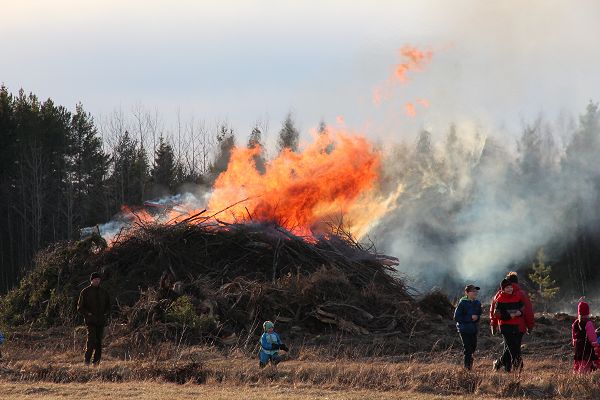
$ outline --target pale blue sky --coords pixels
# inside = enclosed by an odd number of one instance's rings
[[[411,136],[421,126],[441,130],[451,121],[473,120],[485,125],[514,127],[542,111],[553,116],[561,110],[577,114],[590,99],[600,100],[600,1],[338,1],[151,1],[0,0],[0,81],[16,92],[20,87],[72,108],[79,101],[96,116],[106,115],[119,106],[126,111],[139,102],[149,109],[158,109],[166,125],[174,124],[176,111],[211,123],[226,118],[243,137],[257,118],[268,118],[274,133],[288,110],[292,109],[303,132],[316,125],[321,117],[332,123],[341,114],[350,126],[364,131],[375,138]],[[387,78],[398,61],[397,49],[407,44],[435,50],[432,62],[406,85],[396,88],[393,101],[376,108],[371,101],[372,89]],[[427,98],[432,106],[411,119],[404,115],[402,104],[419,98]]]

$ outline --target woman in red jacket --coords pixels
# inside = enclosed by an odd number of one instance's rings
[[[503,366],[506,372],[510,372],[514,368],[522,368],[521,347],[522,338],[527,328],[524,317],[524,311],[525,305],[519,292],[515,293],[513,285],[508,279],[503,279],[501,283],[501,292],[495,297],[490,314],[493,334],[497,327],[504,339],[504,350],[500,359],[494,362],[494,369],[497,370]]]
[[[574,373],[588,373],[595,369],[598,358],[598,354],[600,351],[593,322],[590,319],[590,309],[588,304],[582,298],[578,304],[578,318],[572,323],[572,342],[574,349],[574,364],[573,369]]]
[[[524,317],[518,321],[523,324],[519,327],[519,331],[525,333],[530,333],[534,326],[534,314],[531,302],[526,292],[520,288],[518,281],[518,277],[516,272],[509,272],[505,279],[509,281],[513,288],[513,295],[517,296],[523,304],[523,308],[521,311]],[[493,335],[499,328],[498,320],[494,315],[496,308],[496,303],[498,298],[503,292],[502,288],[500,288],[492,300],[490,311],[490,320]],[[494,362],[494,370],[498,370],[504,366],[506,368],[503,364],[503,359],[501,358]],[[523,363],[521,359],[521,368],[523,367]]]

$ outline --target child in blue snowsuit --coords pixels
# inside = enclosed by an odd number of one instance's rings
[[[289,351],[288,347],[282,342],[280,337],[274,330],[274,324],[270,320],[263,323],[263,333],[260,340],[261,349],[259,353],[259,367],[264,368],[270,360],[272,365],[276,365],[282,360],[278,353],[279,350]]]

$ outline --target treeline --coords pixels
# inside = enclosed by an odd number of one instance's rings
[[[419,279],[418,287],[440,286],[450,288],[466,276],[493,282],[509,269],[529,268],[542,247],[560,288],[588,294],[599,282],[600,250],[600,114],[598,104],[590,103],[578,120],[566,119],[559,123],[540,118],[524,126],[519,134],[503,141],[464,126],[452,126],[444,132],[421,131],[415,142],[386,146],[380,190],[383,197],[398,192],[390,211],[370,233],[381,251],[400,257],[402,269]],[[257,169],[262,170],[270,156],[264,142],[269,129],[265,121],[259,121],[245,133],[237,133],[225,122],[218,122],[209,128],[193,119],[183,122],[178,116],[175,128],[164,129],[157,114],[136,106],[127,116],[118,111],[96,122],[80,103],[73,111],[23,92],[12,94],[4,87],[0,87],[0,277],[0,292],[7,290],[16,282],[38,249],[58,240],[78,238],[80,228],[107,221],[125,204],[131,205],[184,190],[187,183],[210,186],[219,173],[225,170],[233,146],[261,147],[262,151],[256,158]],[[277,130],[276,153],[286,148],[297,151],[300,138],[292,117],[288,115]],[[328,127],[322,122],[317,130],[324,132]]]
[[[39,249],[55,241],[78,238],[80,228],[109,220],[124,204],[139,205],[145,200],[176,192],[181,185],[189,183],[210,185],[217,175],[226,168],[231,148],[236,144],[235,132],[225,123],[219,123],[212,133],[192,121],[169,132],[160,126],[157,116],[137,106],[128,118],[117,112],[98,124],[80,103],[72,111],[50,100],[40,101],[34,94],[27,94],[22,90],[17,94],[11,94],[5,86],[0,86],[0,227],[0,293],[6,291],[16,282]],[[278,150],[285,148],[297,149],[299,135],[290,113],[285,120],[279,133]],[[250,147],[262,145],[264,127],[257,123],[250,133],[246,144]],[[257,159],[257,165],[264,164],[264,154]]]

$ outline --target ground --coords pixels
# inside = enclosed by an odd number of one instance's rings
[[[443,396],[410,392],[383,392],[360,390],[347,391],[304,388],[268,387],[258,388],[205,385],[181,385],[151,382],[134,383],[136,384],[118,383],[56,384],[50,383],[0,383],[0,391],[4,400],[38,399],[47,400],[81,399],[82,400],[91,399],[95,400],[116,398],[132,400],[187,399],[209,398],[213,400],[281,400],[302,400],[313,399],[336,400],[368,400],[372,399],[419,400],[429,400],[440,399],[449,400],[469,398],[462,396]]]
[[[501,347],[501,339],[481,331],[481,346],[472,372],[462,370],[459,338],[443,321],[415,329],[412,336],[385,341],[367,336],[349,346],[345,338],[334,336],[320,339],[320,344],[293,343],[290,358],[276,369],[258,369],[251,339],[245,347],[242,343],[231,347],[172,343],[149,346],[132,351],[108,331],[105,358],[100,367],[87,367],[82,364],[83,331],[79,329],[13,332],[9,340],[3,347],[4,356],[0,364],[0,391],[2,399],[99,399],[106,398],[139,399],[190,398],[233,399],[429,399],[557,398],[600,399],[600,372],[583,377],[571,374],[570,316],[538,316],[538,327],[524,340],[525,368],[521,374],[492,371],[491,364]],[[440,331],[425,333],[426,327]]]

